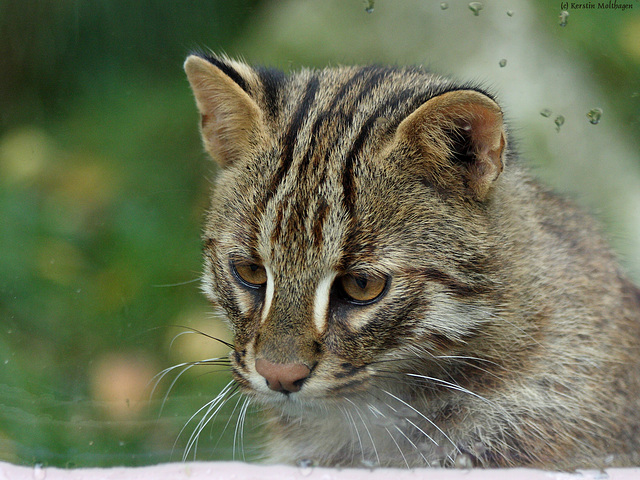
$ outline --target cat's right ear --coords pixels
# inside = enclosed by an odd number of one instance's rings
[[[183,66],[194,94],[201,117],[201,133],[206,151],[222,166],[226,167],[249,155],[252,146],[263,131],[262,111],[255,101],[249,94],[247,78],[252,70],[246,65],[226,59],[206,58],[196,55],[190,55]]]
[[[413,170],[417,174],[428,178],[431,182],[452,193],[462,196],[469,196],[480,201],[485,200],[503,170],[506,147],[506,132],[501,109],[495,101],[485,94],[474,90],[454,90],[436,96],[428,100],[399,124],[396,134],[398,141],[408,144],[418,149],[423,155],[418,161],[405,167],[409,170]]]

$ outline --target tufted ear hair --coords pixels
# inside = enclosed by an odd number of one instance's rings
[[[504,158],[506,143],[506,133],[501,109],[495,101],[486,95],[474,90],[457,90],[441,94],[426,101],[400,123],[396,132],[396,141],[417,151],[420,159],[411,163],[408,168],[417,174],[427,178],[440,188],[450,191],[459,191],[479,201],[485,200],[504,167]]]
[[[186,60],[184,68],[195,97],[197,106],[201,116],[201,132],[205,149],[221,166],[226,167],[247,156],[264,130],[262,112],[256,101],[249,95],[249,86],[253,72],[247,65],[229,60],[191,55]]]

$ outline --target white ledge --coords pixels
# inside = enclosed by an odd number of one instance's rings
[[[431,480],[587,480],[640,480],[640,468],[610,469],[603,471],[580,471],[573,473],[554,472],[521,468],[515,469],[475,469],[471,470],[443,469],[418,469],[414,470],[384,469],[371,470],[359,469],[300,468],[288,466],[266,466],[236,462],[213,462],[175,463],[133,468],[127,467],[68,469],[18,466],[0,462],[0,479],[5,480],[179,480],[362,480],[415,480],[425,478]]]

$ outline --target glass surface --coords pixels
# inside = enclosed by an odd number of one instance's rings
[[[225,388],[231,378],[222,366],[200,365],[160,372],[175,365],[226,355],[227,348],[209,336],[230,340],[221,319],[215,316],[199,291],[201,227],[214,167],[201,150],[196,109],[181,66],[191,49],[204,48],[283,69],[353,63],[423,64],[436,71],[484,84],[498,93],[523,156],[549,184],[570,193],[599,215],[626,265],[637,281],[640,273],[640,1],[626,0],[630,8],[578,9],[560,2],[491,0],[486,2],[358,0],[111,2],[0,0],[0,460],[29,465],[83,466],[142,465],[186,458],[202,460],[255,458],[261,419],[251,406],[245,424],[238,423],[246,408],[243,397],[230,391],[231,398],[208,426],[198,425],[205,412],[198,410]]]

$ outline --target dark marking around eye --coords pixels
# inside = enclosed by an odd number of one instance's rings
[[[479,284],[473,284],[465,283],[446,273],[434,268],[421,270],[419,273],[424,276],[427,280],[434,281],[441,284],[454,294],[461,297],[470,297],[489,293],[492,289],[488,286]]]

